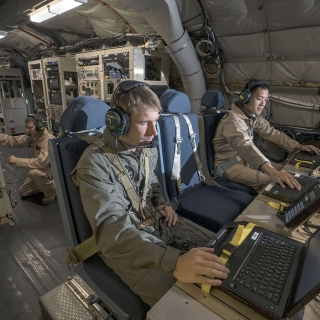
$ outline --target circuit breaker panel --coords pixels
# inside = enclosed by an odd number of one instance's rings
[[[102,50],[77,54],[75,55],[79,82],[79,95],[89,95],[105,101],[109,103],[113,93],[120,82],[124,80],[132,80],[143,81],[153,85],[167,85],[169,74],[169,66],[170,60],[169,55],[155,51],[150,54],[142,48],[130,46],[119,48]]]
[[[25,94],[23,84],[22,72],[20,68],[0,68],[0,133],[4,133],[10,135],[20,134],[25,133],[25,121],[27,114],[27,110]]]
[[[76,70],[75,57],[55,57],[53,58],[47,58],[43,59],[44,78],[46,89],[46,96],[45,98],[48,104],[48,112],[47,116],[48,120],[48,128],[50,132],[57,132],[57,129],[60,117],[62,113],[73,99],[78,96],[78,82]]]

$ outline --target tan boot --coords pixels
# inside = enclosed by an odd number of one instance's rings
[[[56,193],[54,193],[43,197],[42,202],[43,205],[51,203],[55,200],[56,196]]]

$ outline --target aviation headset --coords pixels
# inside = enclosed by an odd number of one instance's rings
[[[266,81],[260,80],[253,80],[249,82],[241,92],[239,98],[240,103],[245,104],[249,103],[251,101],[252,97],[252,89],[257,86],[262,85],[266,85],[269,89],[269,85]]]
[[[41,117],[37,114],[29,114],[26,116],[32,118],[36,121],[35,128],[36,126],[36,131],[41,132],[45,130],[45,127],[42,121],[43,121]]]
[[[119,99],[122,93],[126,92],[136,87],[142,86],[149,87],[148,83],[132,80],[127,80],[129,81],[124,81],[120,83],[116,89],[113,94],[112,102],[113,102],[112,108],[107,111],[105,118],[105,122],[107,127],[109,131],[117,137],[119,137],[127,133],[130,127],[130,118],[128,114],[118,105]]]

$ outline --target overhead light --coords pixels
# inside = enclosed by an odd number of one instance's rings
[[[0,39],[1,39],[7,36],[7,32],[4,31],[0,31]]]
[[[39,8],[34,11],[30,14],[30,19],[31,21],[40,23],[57,15],[72,9],[81,5],[88,2],[86,1],[88,0],[55,0],[50,3],[49,4]]]

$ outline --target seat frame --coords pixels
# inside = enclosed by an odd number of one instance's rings
[[[79,275],[84,282],[92,289],[107,306],[111,311],[110,316],[114,315],[121,320],[134,319],[145,319],[146,314],[150,307],[143,302],[141,298],[131,291],[131,289],[115,274],[113,270],[108,267],[96,253],[95,255],[86,260],[82,263],[75,265],[71,264],[74,272]],[[75,222],[73,217],[72,206],[70,202],[70,196],[65,179],[60,151],[60,145],[66,139],[73,139],[76,137],[70,136],[49,140],[49,153],[52,171],[56,187],[58,201],[66,238],[67,247],[74,247],[80,243],[75,226]],[[107,281],[115,286],[119,286],[119,290],[127,290],[128,295],[127,298],[132,298],[132,305],[136,306],[130,315],[130,303],[126,309],[126,300],[121,307],[121,301],[117,303],[110,297],[110,293],[114,288],[110,287],[110,292],[105,292],[99,285],[104,277],[108,277]]]

